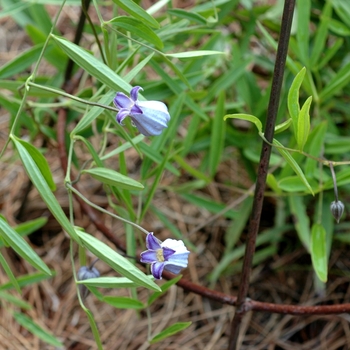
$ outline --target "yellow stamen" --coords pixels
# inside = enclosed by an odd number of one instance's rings
[[[158,249],[156,253],[157,258],[158,262],[164,262],[163,249]]]

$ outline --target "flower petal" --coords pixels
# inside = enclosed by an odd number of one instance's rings
[[[163,247],[163,256],[165,261],[168,261],[166,260],[170,259],[171,256],[176,253],[176,251],[170,248],[165,247],[164,249]]]
[[[143,90],[143,88],[139,86],[135,86],[135,87],[131,89],[130,94],[130,98],[131,96],[132,101],[136,102],[138,98],[138,92],[139,90]]]
[[[165,240],[165,241],[161,243],[161,245],[164,249],[164,247],[170,248],[174,250],[176,250],[177,253],[186,252],[188,251],[182,240],[168,239]]]
[[[146,136],[150,136],[159,135],[167,125],[170,119],[170,116],[165,105],[161,102],[155,101],[143,101],[138,103],[138,107],[142,110],[142,114],[131,114],[131,117],[136,126],[141,133]]]
[[[146,247],[151,250],[157,250],[162,248],[160,243],[162,243],[154,236],[153,232],[151,232],[147,235],[146,240]],[[157,260],[156,258],[155,260]]]
[[[122,92],[118,92],[116,95],[116,96],[113,101],[114,105],[118,108],[126,108],[130,109],[134,103],[130,98],[123,93]]]
[[[165,265],[164,269],[174,274],[179,274],[182,268],[183,267],[180,267],[176,265],[169,264],[165,264]]]
[[[141,258],[140,259],[141,262],[150,264],[156,262],[157,260],[157,254],[155,250],[149,250],[142,252],[140,255]]]
[[[133,105],[130,111],[130,114],[133,115],[142,114],[143,112],[141,108],[137,105],[135,105],[137,104]]]
[[[164,262],[156,262],[151,265],[151,272],[153,276],[157,279],[162,279],[162,277],[161,276],[165,265]]]
[[[181,253],[176,253],[170,256],[168,260],[169,263],[179,266],[183,268],[187,267],[188,263],[188,257],[190,252],[188,250],[187,252]]]
[[[129,109],[121,108],[123,109],[120,109],[116,116],[116,118],[117,122],[121,125],[125,125],[122,123],[125,118],[129,116],[130,112]]]

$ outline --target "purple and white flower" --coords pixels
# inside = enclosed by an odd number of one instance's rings
[[[153,276],[157,279],[162,279],[162,273],[164,269],[174,274],[178,274],[182,269],[187,267],[188,263],[188,257],[189,253],[182,240],[166,239],[163,243],[155,237],[151,231],[146,238],[146,246],[148,250],[141,253],[141,262],[151,264],[151,272]]]
[[[130,117],[134,126],[136,126],[141,133],[146,136],[152,136],[161,134],[162,130],[167,127],[170,117],[167,106],[163,102],[157,101],[138,101],[138,93],[140,89],[143,90],[140,86],[136,86],[130,90],[130,98],[121,92],[117,93],[113,101],[115,107],[119,109],[116,118],[117,122],[121,125],[123,125],[123,120],[130,115]]]

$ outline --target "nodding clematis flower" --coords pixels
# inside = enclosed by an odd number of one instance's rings
[[[182,268],[186,268],[188,264],[188,258],[189,252],[181,240],[167,239],[163,242],[154,237],[153,232],[150,232],[147,236],[146,241],[146,245],[148,250],[141,253],[141,262],[151,264],[151,272],[153,276],[157,279],[162,279],[162,273],[164,269],[178,275]]]
[[[119,91],[113,101],[115,106],[119,110],[116,117],[117,121],[121,126],[124,119],[129,116],[132,120],[133,125],[136,126],[141,133],[146,136],[152,136],[161,134],[162,130],[167,127],[170,117],[167,107],[163,102],[157,101],[138,101],[138,93],[140,89],[143,90],[139,85],[130,90],[130,97]]]

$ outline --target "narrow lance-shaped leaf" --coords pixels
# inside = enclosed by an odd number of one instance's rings
[[[80,239],[62,209],[49,187],[41,172],[29,153],[22,143],[25,141],[19,142],[18,138],[11,134],[11,138],[15,145],[20,157],[23,164],[29,177],[36,188],[52,214],[60,224],[63,228],[75,241],[80,242]]]
[[[312,96],[310,96],[305,102],[300,111],[298,117],[297,137],[297,141],[298,149],[302,151],[307,140],[309,135],[310,129],[310,117],[309,113],[312,100]]]
[[[15,311],[14,316],[15,320],[22,326],[28,330],[28,331],[36,336],[45,342],[52,345],[56,347],[62,347],[63,344],[55,337],[47,331],[42,328],[32,320],[32,319],[25,315],[21,313]]]
[[[139,20],[144,22],[148,25],[154,28],[159,28],[160,26],[158,22],[149,14],[141,7],[138,5],[132,0],[113,0],[113,2],[123,9],[123,10]]]
[[[326,239],[326,232],[324,228],[321,224],[314,224],[311,231],[311,254],[312,264],[318,278],[323,282],[327,282],[327,262]]]
[[[171,336],[189,327],[192,323],[193,322],[180,322],[172,325],[161,332],[150,340],[150,344],[153,344],[160,341],[161,340]]]
[[[86,51],[77,45],[72,43],[67,40],[51,34],[52,37],[58,45],[72,60],[85,70],[91,75],[115,91],[122,91],[126,93],[129,93],[131,89],[131,85],[126,82],[116,73],[106,65]]]
[[[249,121],[255,124],[260,134],[261,132],[262,134],[262,124],[260,120],[256,117],[252,115],[244,114],[230,114],[224,116],[224,121],[226,121],[226,119],[231,118],[245,120]]]
[[[114,250],[105,244],[94,237],[86,233],[81,231],[77,231],[77,233],[83,241],[85,247],[95,255],[115,270],[124,276],[138,284],[139,286],[143,286],[150,289],[155,291],[159,291],[160,289],[157,284],[150,280],[150,278],[143,273],[130,262],[125,258],[119,254]]]
[[[226,124],[222,121],[222,116],[224,113],[225,96],[223,92],[219,94],[215,115],[212,124],[211,141],[209,155],[209,173],[212,178],[215,174],[219,165],[223,152],[225,136],[225,128]]]
[[[40,170],[48,185],[51,190],[54,191],[56,190],[56,185],[53,179],[52,174],[47,161],[46,159],[36,147],[29,143],[19,139],[17,139],[26,149],[30,155],[33,159]]]
[[[86,173],[90,175],[94,178],[106,184],[120,188],[131,190],[141,190],[145,187],[140,183],[111,169],[103,168],[93,168],[91,169],[83,170],[82,173]]]
[[[284,146],[274,138],[273,143],[274,144],[280,147],[277,148],[277,149],[286,161],[288,163],[298,176],[305,185],[310,192],[314,195],[314,193],[310,185],[303,172],[298,164],[293,158],[288,151],[281,148],[279,148]]]
[[[154,45],[161,50],[163,48],[163,44],[162,40],[158,37],[154,31],[145,24],[138,20],[131,17],[119,16],[105,23],[122,28],[137,36]]]
[[[294,79],[288,93],[288,108],[291,119],[292,118],[295,138],[296,137],[298,128],[298,118],[300,110],[299,101],[299,91],[304,78],[306,72],[306,68],[304,67],[303,67]]]
[[[0,236],[2,236],[11,247],[13,249],[23,258],[36,268],[45,273],[51,275],[51,271],[50,270],[37,254],[23,238],[13,229],[9,226],[7,222],[0,218]]]

